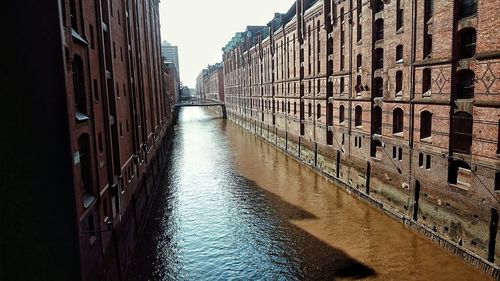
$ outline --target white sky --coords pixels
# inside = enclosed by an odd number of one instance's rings
[[[266,25],[273,17],[275,12],[286,13],[295,0],[161,0],[160,5],[161,29],[161,38],[179,47],[179,58],[180,78],[184,85],[194,88],[196,84],[196,76],[208,65],[222,61],[222,49],[235,33],[244,31],[247,25]]]

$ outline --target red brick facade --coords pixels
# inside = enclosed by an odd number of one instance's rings
[[[224,101],[225,98],[224,93],[224,84],[223,67],[222,63],[218,63],[220,64],[210,65],[205,69],[201,72],[197,78],[197,87],[196,89],[198,97],[205,99],[209,99],[213,101]]]
[[[164,164],[166,149],[166,139],[170,133],[172,122],[172,98],[165,83],[169,81],[169,74],[162,62],[160,50],[160,31],[158,1],[131,0],[123,1],[99,1],[61,0],[64,37],[68,110],[74,162],[74,176],[75,198],[79,231],[82,274],[82,280],[115,280],[124,274],[130,261],[156,184],[159,179],[159,167]]]
[[[279,14],[266,26],[249,26],[245,32],[237,33],[223,50],[225,99],[229,116],[314,167],[328,174],[364,197],[401,218],[436,240],[444,239],[448,246],[462,253],[474,252],[466,258],[497,275],[500,253],[498,218],[500,191],[499,131],[500,125],[500,46],[497,1],[373,0],[331,1],[298,0],[286,14]]]

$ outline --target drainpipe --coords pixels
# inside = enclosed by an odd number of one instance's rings
[[[412,21],[411,42],[412,42],[410,66],[410,97],[409,101],[410,109],[410,117],[409,148],[409,181],[410,191],[415,189],[415,185],[413,181],[413,164],[414,142],[414,123],[415,112],[414,108],[415,88],[415,68],[414,64],[416,59],[415,45],[416,46],[416,30],[417,21],[416,17],[417,1],[412,1]],[[409,193],[409,198],[413,197]],[[410,210],[411,208],[407,208]]]
[[[349,143],[350,143],[352,128],[352,72],[352,62],[353,46],[352,17],[352,9],[353,3],[352,5],[352,0],[350,0],[349,3],[348,15],[349,35],[349,67],[348,65],[349,73],[349,124],[348,129]],[[348,149],[348,155],[350,158],[351,154],[351,147],[349,144]]]

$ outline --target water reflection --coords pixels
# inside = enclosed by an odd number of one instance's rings
[[[322,178],[236,125],[214,117],[197,108],[182,111],[180,125],[174,144],[167,186],[159,191],[145,234],[128,280],[331,280],[354,279],[404,280],[485,280],[485,275],[402,226],[336,188]]]

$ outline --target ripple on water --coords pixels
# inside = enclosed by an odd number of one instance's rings
[[[342,192],[319,176],[290,159],[237,126],[206,114],[203,110],[194,108],[181,111],[180,127],[175,136],[166,185],[159,191],[142,241],[128,279],[132,280],[332,280],[355,279],[401,280],[484,280],[486,276],[376,211]]]

